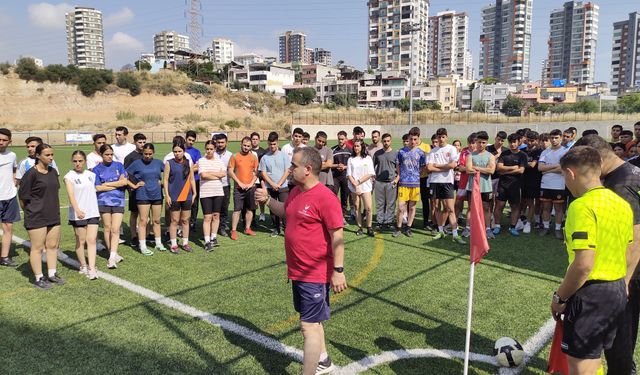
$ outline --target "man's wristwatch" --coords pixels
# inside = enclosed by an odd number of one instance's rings
[[[334,271],[339,273],[343,273],[344,271],[344,267],[334,267]]]
[[[563,300],[557,293],[558,292],[554,292],[553,297],[553,301],[557,304],[566,304],[567,302],[567,300]]]

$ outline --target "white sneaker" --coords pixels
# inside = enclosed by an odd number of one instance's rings
[[[88,275],[88,270],[87,266],[81,266],[79,270],[79,274],[86,275]]]
[[[117,269],[117,262],[115,258],[114,257],[110,257],[108,261],[107,266],[108,269]]]
[[[519,231],[523,230],[525,225],[522,221],[521,219],[518,219],[517,223],[515,227],[515,229]]]
[[[93,268],[95,269],[89,269],[88,272],[87,277],[91,280],[96,280],[98,278],[97,273],[97,269]]]
[[[259,221],[264,222],[266,221],[266,218],[264,214],[262,212],[259,217]]]
[[[524,224],[522,231],[523,233],[527,234],[531,233],[531,225],[528,221],[526,224]]]
[[[124,259],[123,257],[118,254],[116,254],[115,257],[115,261],[118,263],[122,262]]]

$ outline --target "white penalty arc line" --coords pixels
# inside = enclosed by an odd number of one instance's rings
[[[185,304],[128,281],[104,272],[98,271],[99,277],[113,284],[117,285],[160,304],[218,327],[224,330],[240,336],[261,346],[290,357],[299,362],[303,361],[303,354],[302,350],[286,345],[274,339],[231,321],[219,317],[210,313],[202,311],[194,307]],[[74,268],[79,268],[79,261],[66,256],[64,257],[58,257],[60,261]],[[26,247],[30,247],[30,242],[14,235],[13,241]]]

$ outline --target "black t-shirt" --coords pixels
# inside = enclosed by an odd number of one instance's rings
[[[494,144],[487,146],[486,151],[490,152],[492,155],[496,156],[496,161],[497,159],[498,151]],[[492,176],[492,180],[496,180],[497,181],[500,177],[500,175],[496,167],[496,170]],[[509,150],[507,147],[502,146],[501,149],[501,154]]]
[[[501,163],[505,166],[513,166],[526,167],[527,163],[527,156],[524,152],[520,151],[515,153],[510,150],[507,150],[502,152],[500,156],[496,162],[496,164]],[[499,180],[499,184],[504,187],[508,187],[516,185],[520,185],[522,181],[522,174],[501,174]]]
[[[634,166],[628,163],[625,163],[605,176],[603,180],[603,185],[611,190],[624,199],[630,204],[634,217],[634,225],[640,225],[640,168]],[[633,276],[634,279],[640,279],[640,268],[637,267]]]
[[[258,158],[258,160],[259,162],[264,155],[265,155],[266,151],[266,150],[261,147],[256,148],[258,149],[252,149],[253,152],[255,152]]]
[[[19,199],[24,202],[24,225],[27,230],[51,226],[60,225],[60,214],[59,191],[60,187],[57,170],[49,166],[48,173],[40,173],[35,166],[28,170],[20,181],[20,186],[18,192]]]
[[[523,175],[523,184],[530,187],[535,187],[540,188],[541,183],[542,175],[538,168],[538,162],[541,154],[543,150],[540,148],[534,148],[536,149],[527,150],[523,151],[526,153],[528,162]],[[536,161],[535,167],[530,167],[528,163],[534,162],[532,161]]]
[[[627,161],[627,162],[637,167],[640,167],[640,157],[636,156],[628,160]]]
[[[143,154],[138,152],[137,150],[134,150],[125,157],[123,165],[126,170],[134,161],[138,160],[143,159]],[[128,175],[129,180],[134,184],[139,182],[137,178],[136,178],[132,175]],[[129,189],[129,193],[133,192],[135,195],[135,190],[131,189]]]
[[[338,144],[332,148],[333,156],[333,161],[334,165],[342,164],[346,167],[348,163],[348,159],[351,157],[352,149],[346,146],[346,144],[344,148],[340,148]],[[337,168],[332,168],[334,178],[335,177],[339,177],[346,176],[346,169],[340,172]]]

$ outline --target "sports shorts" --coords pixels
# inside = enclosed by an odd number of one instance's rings
[[[137,205],[162,205],[163,201],[162,199],[158,200],[137,200]]]
[[[453,199],[455,194],[454,184],[448,183],[430,183],[431,196],[436,199]]]
[[[521,187],[519,183],[508,185],[499,184],[496,199],[503,202],[507,202],[511,205],[516,205],[520,203],[521,199]]]
[[[247,190],[244,190],[237,187],[234,190],[234,211],[241,211],[246,208],[248,210],[255,211],[256,207],[255,200],[255,191],[256,189],[254,185],[253,187]]]
[[[402,186],[398,187],[398,201],[405,201],[403,202],[410,201],[417,202],[421,200],[420,193],[420,188],[418,187],[409,187]]]
[[[93,217],[95,218],[91,218],[82,220],[69,220],[69,223],[72,227],[77,228],[81,228],[85,227],[89,225],[98,225],[99,223],[99,218],[97,217]]]
[[[12,223],[17,222],[21,220],[20,212],[20,208],[19,206],[17,197],[14,196],[12,199],[4,200],[0,201],[0,221],[3,223]]]
[[[565,201],[566,199],[566,193],[564,189],[559,190],[551,189],[546,189],[542,188],[540,192],[540,200],[543,201],[550,201],[560,203]]]
[[[209,197],[200,198],[200,202],[202,207],[203,215],[209,215],[215,213],[220,213],[222,210],[222,204],[225,196],[213,196]]]
[[[104,214],[102,213],[111,214],[124,214],[124,207],[122,206],[107,206],[99,205],[99,213]]]
[[[481,193],[481,200],[484,202],[491,202],[493,199],[493,193],[491,192],[483,192],[485,193]],[[471,201],[471,196],[472,192],[468,190],[467,191],[467,199],[470,203]]]
[[[292,280],[293,302],[295,310],[300,314],[300,320],[304,322],[313,323],[317,323],[329,320],[330,314],[329,289],[330,283],[317,283],[297,281]]]
[[[619,320],[622,319],[625,310],[627,299],[626,289],[624,279],[613,281],[588,281],[568,300],[563,320],[563,337],[561,347],[563,352],[575,358],[582,359],[600,359],[603,350],[611,348],[616,335]]]
[[[185,200],[187,201],[175,202],[177,201],[172,201],[170,206],[169,209],[171,212],[182,211],[187,211],[191,210],[192,202],[191,200]]]

